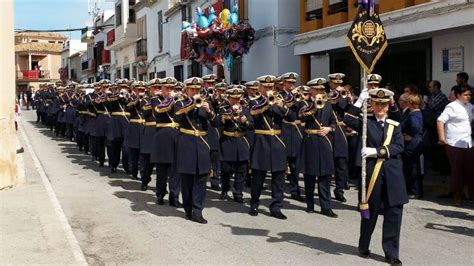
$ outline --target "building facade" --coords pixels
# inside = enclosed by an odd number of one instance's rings
[[[25,91],[29,87],[33,87],[34,91],[38,89],[40,83],[56,81],[60,79],[59,69],[61,68],[61,53],[62,47],[67,38],[61,34],[56,33],[38,32],[24,32],[15,34],[15,46],[16,78],[17,94]]]
[[[424,91],[428,80],[435,79],[441,81],[443,91],[448,92],[455,83],[456,73],[463,71],[474,76],[474,4],[467,0],[434,1],[424,0],[379,0],[376,6],[384,26],[389,45],[373,71],[383,76],[382,86],[390,84],[396,92],[401,92],[406,84],[414,84]],[[294,38],[294,54],[300,57],[302,81],[306,81],[320,76],[324,77],[331,72],[342,72],[347,74],[346,82],[359,87],[361,72],[357,62],[351,53],[345,39],[358,8],[358,0],[341,1],[335,0],[300,0],[300,27],[301,33]]]
[[[59,71],[61,81],[71,81],[80,82],[82,79],[82,64],[81,59],[82,55],[86,53],[87,49],[87,43],[82,43],[81,40],[67,40],[63,45],[61,53],[61,67]]]

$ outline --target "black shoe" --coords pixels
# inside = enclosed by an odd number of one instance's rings
[[[99,165],[101,167],[105,166],[104,165],[104,162],[100,162]]]
[[[389,264],[394,266],[397,265],[402,265],[402,263],[399,259],[389,258],[385,258],[385,262]]]
[[[177,200],[170,200],[169,202],[169,206],[171,206],[177,208],[182,208],[182,204]]]
[[[359,257],[365,258],[369,258],[371,254],[370,250],[363,250],[359,249],[359,254],[358,252]]]
[[[136,180],[140,180],[141,179],[136,176],[133,176],[132,179]]]
[[[16,152],[17,154],[22,153],[24,152],[24,148],[22,146],[21,148],[16,150]]]
[[[126,175],[130,175],[131,173],[129,169],[124,169]]]
[[[79,147],[79,151],[81,151],[82,153],[83,149],[82,147],[81,147]]]
[[[346,198],[341,194],[336,194],[335,197],[336,200],[340,202],[347,202]]]
[[[219,197],[220,200],[226,200],[228,196],[226,191],[222,191]]]
[[[145,191],[149,188],[148,187],[147,185],[141,185],[141,191]]]
[[[243,198],[241,197],[235,197],[233,198],[234,202],[241,204],[244,204],[245,202]]]
[[[217,191],[221,191],[221,189],[219,185],[211,185],[211,190]]]
[[[350,186],[348,182],[347,181],[344,185],[343,189],[346,190],[350,190]]]
[[[416,195],[410,194],[408,195],[408,199],[416,199]]]
[[[291,199],[293,199],[300,202],[306,202],[306,201],[304,197],[300,195],[291,195]]]
[[[185,219],[187,220],[191,220],[192,218],[192,217],[191,213],[186,212],[185,215]]]
[[[286,220],[287,219],[287,215],[286,217],[281,211],[271,211],[270,213],[272,214],[270,215],[278,219]]]
[[[337,218],[339,216],[333,212],[332,209],[324,209],[321,211],[321,215],[322,214],[329,217],[333,218]]]
[[[114,167],[111,167],[111,172],[114,173],[118,170]]]
[[[315,213],[315,211],[316,210],[307,208],[304,210],[308,213]]]
[[[257,216],[258,214],[258,209],[255,207],[250,207],[248,214],[252,216]]]
[[[202,217],[192,217],[192,221],[202,224],[207,224],[208,222],[207,220]]]
[[[160,205],[164,205],[164,199],[160,197],[158,197],[157,200],[157,204]]]

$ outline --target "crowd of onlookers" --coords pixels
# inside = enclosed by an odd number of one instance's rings
[[[448,96],[441,91],[441,83],[435,79],[428,83],[428,94],[423,96],[415,85],[405,85],[404,92],[397,98],[401,113],[401,123],[405,144],[405,148],[403,156],[404,172],[407,190],[411,198],[423,198],[423,178],[428,170],[431,174],[446,175],[450,172],[449,181],[449,193],[443,197],[452,197],[454,205],[459,206],[463,198],[473,200],[474,196],[474,165],[469,162],[474,162],[474,148],[472,148],[472,134],[473,108],[471,96],[471,88],[468,84],[469,78],[467,73],[462,72],[457,74],[456,85],[452,87]],[[468,193],[463,193],[466,186]]]

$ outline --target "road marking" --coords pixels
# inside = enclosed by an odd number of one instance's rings
[[[32,158],[35,166],[42,180],[43,184],[52,203],[53,208],[66,235],[67,240],[71,248],[76,261],[81,264],[88,265],[83,252],[73,232],[71,227],[61,206],[59,202],[48,178],[25,132],[24,127],[21,122],[21,128],[20,132],[26,145],[30,155]]]

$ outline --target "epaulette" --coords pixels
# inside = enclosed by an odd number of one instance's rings
[[[400,124],[400,123],[391,119],[386,119],[386,123],[396,126],[399,126]]]
[[[180,102],[182,103],[183,107],[180,109],[174,114],[179,115],[186,113],[187,113],[195,108],[195,106],[194,101],[190,101],[190,105],[189,103],[188,106],[186,106],[184,101],[186,100],[181,100]]]
[[[155,112],[160,113],[162,113],[170,111],[173,106],[173,98],[171,97],[169,97],[163,101],[155,107]]]

